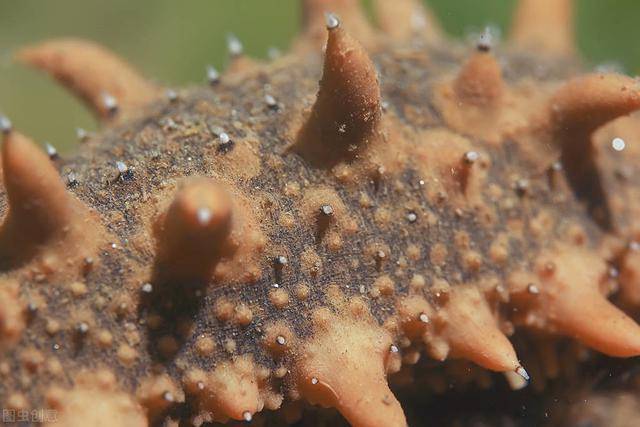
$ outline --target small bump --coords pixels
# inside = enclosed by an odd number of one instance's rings
[[[151,294],[153,291],[153,285],[150,283],[144,283],[141,287],[141,292],[145,294]]]
[[[243,411],[243,419],[247,422],[251,422],[252,420],[252,415],[249,411],[245,411],[244,413]]]
[[[427,324],[431,321],[426,313],[420,313],[418,317],[418,318],[420,321],[421,322]]]
[[[90,136],[89,132],[82,128],[76,128],[75,133],[76,133],[76,137],[79,142],[87,142]]]
[[[279,345],[284,346],[286,344],[286,340],[284,336],[278,335],[276,338],[276,343]]]
[[[414,223],[417,221],[417,217],[416,213],[411,211],[412,212],[407,213],[407,214],[406,218],[409,223]]]

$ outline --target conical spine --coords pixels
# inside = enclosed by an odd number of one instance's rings
[[[18,53],[18,60],[33,67],[43,70],[68,88],[86,102],[86,103],[102,121],[108,121],[120,116],[132,114],[152,101],[159,93],[159,89],[113,53],[98,45],[88,41],[76,39],[55,39],[24,49]]]
[[[156,264],[156,281],[192,280],[198,282],[205,282],[211,278],[212,270],[217,260],[233,251],[227,239],[232,229],[232,201],[228,193],[215,181],[205,178],[191,178],[182,184],[165,214],[160,217],[156,230],[158,249]]]
[[[309,161],[330,166],[339,161],[352,159],[360,152],[375,138],[381,118],[381,104],[380,89],[376,69],[364,48],[343,29],[334,17],[329,17],[328,28],[329,34],[322,78],[317,98],[309,117],[298,135],[296,149]]]

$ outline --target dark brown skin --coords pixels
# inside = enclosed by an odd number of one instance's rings
[[[354,0],[330,1],[341,21],[328,20],[326,54],[317,49],[321,2],[305,1],[308,24],[293,53],[267,65],[237,57],[227,73],[213,85],[183,90],[169,98],[126,67],[124,84],[107,78],[126,65],[104,52],[78,42],[50,42],[21,57],[67,82],[93,105],[106,128],[83,143],[74,158],[49,160],[15,129],[5,128],[2,157],[5,193],[0,199],[5,221],[0,229],[0,408],[56,408],[61,425],[100,424],[111,413],[110,425],[185,425],[211,422],[319,425],[346,422],[356,426],[452,425],[580,425],[583,421],[624,423],[629,417],[603,417],[603,410],[580,411],[579,404],[594,393],[596,405],[628,408],[633,398],[618,391],[634,387],[634,362],[629,358],[640,354],[640,328],[632,318],[640,304],[636,240],[639,236],[640,150],[629,142],[621,152],[611,146],[614,137],[631,142],[640,122],[624,116],[640,108],[640,96],[633,78],[615,75],[582,75],[566,48],[565,31],[542,33],[520,16],[514,45],[467,47],[418,28],[408,34],[386,28],[387,37],[375,37]],[[81,75],[83,56],[72,45],[105,63],[105,75]],[[106,115],[103,95],[117,88],[124,91]],[[548,5],[550,21],[568,19],[564,2],[559,7]],[[409,20],[416,4],[406,0],[395,11]],[[542,52],[522,48],[537,39]],[[602,373],[611,373],[615,380],[601,381]],[[64,57],[52,62],[52,50]]]

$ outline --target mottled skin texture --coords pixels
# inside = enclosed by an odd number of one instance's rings
[[[562,156],[562,139],[549,123],[550,99],[578,67],[576,61],[506,47],[487,53],[466,45],[441,41],[436,46],[417,37],[408,43],[375,42],[370,55],[378,70],[383,108],[371,115],[358,108],[377,104],[377,86],[359,46],[346,37],[332,53],[356,52],[346,67],[339,57],[330,77],[354,92],[319,96],[324,105],[334,98],[349,128],[335,140],[321,132],[310,138],[302,125],[327,116],[312,111],[323,62],[318,52],[283,57],[272,63],[235,66],[216,85],[181,90],[176,100],[158,99],[143,108],[123,108],[123,116],[81,145],[73,158],[53,160],[67,184],[70,172],[76,175],[68,190],[92,210],[82,216],[93,232],[72,240],[76,247],[98,246],[89,264],[76,250],[62,251],[62,259],[49,266],[46,256],[28,253],[3,264],[0,293],[23,311],[0,310],[4,352],[1,358],[0,406],[55,407],[64,412],[91,405],[91,395],[120,407],[131,425],[158,424],[252,419],[256,422],[318,425],[337,416],[333,411],[314,411],[302,401],[335,407],[354,425],[403,425],[402,411],[384,383],[386,373],[411,425],[572,425],[576,412],[601,426],[602,411],[586,415],[570,405],[600,388],[599,373],[608,372],[614,362],[562,337],[571,336],[611,356],[634,356],[640,348],[635,323],[597,298],[618,288],[616,277],[605,269],[625,263],[625,248],[638,230],[631,201],[639,186],[632,181],[636,148],[624,158],[610,150],[611,135],[630,136],[638,121],[624,118],[599,133],[596,162],[605,194],[579,192],[553,164]],[[171,204],[184,177],[208,177],[232,196],[186,196],[185,205]],[[528,390],[510,391],[504,379],[483,369],[507,373],[514,388],[519,386],[513,372],[522,364],[534,379]],[[614,390],[633,386],[633,362],[616,363]],[[173,266],[171,250],[189,254],[188,240],[170,249],[176,229],[189,235],[198,251]],[[345,137],[356,147],[310,160],[322,147],[298,150],[307,142],[331,148]],[[633,314],[634,267],[627,267],[623,302]],[[193,199],[207,207],[211,236],[198,228]],[[633,397],[606,393],[595,401],[628,406]],[[624,186],[610,186],[613,168],[631,170]],[[605,225],[593,206],[607,204],[612,216]],[[203,235],[212,240],[212,258],[198,240]],[[606,338],[589,325],[600,315]],[[625,103],[605,122],[636,108]],[[115,161],[123,161],[129,170],[118,172]],[[325,132],[343,132],[332,121]],[[275,106],[264,101],[265,93],[276,98]],[[0,207],[7,212],[7,196],[1,196]],[[478,60],[459,74],[474,54]],[[227,144],[220,137],[220,128],[231,138]],[[619,87],[636,92],[625,79]],[[328,31],[343,38],[340,28]]]

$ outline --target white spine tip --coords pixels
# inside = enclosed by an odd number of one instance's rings
[[[45,149],[48,156],[51,160],[58,158],[58,153],[55,147],[49,143],[47,142],[45,142]]]
[[[530,380],[530,377],[524,367],[520,366],[518,366],[515,371],[515,372],[525,380],[528,381]]]
[[[176,91],[172,89],[167,89],[165,93],[165,94],[167,98],[170,102],[174,102],[178,99],[178,95]]]
[[[249,411],[245,411],[244,413],[243,411],[243,419],[247,422],[253,421],[252,420],[252,415]]]
[[[207,79],[209,83],[210,84],[214,84],[218,83],[220,79],[220,75],[218,71],[215,67],[211,66],[207,66],[206,71]]]
[[[269,108],[277,108],[278,106],[277,101],[273,96],[269,94],[265,94],[264,99],[264,100],[266,104]]]
[[[227,34],[227,47],[229,54],[233,57],[239,56],[242,55],[243,51],[243,46],[240,40],[233,34],[229,34],[228,36]]]
[[[221,144],[225,145],[229,143],[230,142],[230,138],[228,134],[224,132],[221,132],[218,137],[220,141]]]
[[[82,142],[86,141],[89,137],[89,135],[87,131],[81,128],[76,128],[76,136],[78,140]]]
[[[493,36],[491,28],[487,27],[480,35],[478,39],[477,45],[477,49],[482,52],[486,52],[490,51],[493,45]]]
[[[11,122],[6,116],[0,115],[0,132],[3,134],[8,134],[12,129],[12,124]]]
[[[269,47],[267,51],[267,56],[270,60],[274,60],[277,59],[282,56],[281,50],[276,47]]]
[[[118,103],[116,98],[112,95],[106,92],[103,92],[101,96],[102,96],[102,101],[104,106],[110,114],[113,114],[117,112],[118,108]]]
[[[469,151],[465,153],[464,158],[465,162],[469,164],[472,164],[476,162],[479,158],[479,153],[475,151]]]
[[[614,150],[619,152],[624,150],[626,146],[626,142],[621,138],[617,137],[612,140],[612,141],[611,145]]]
[[[339,27],[340,23],[339,18],[333,13],[329,12],[325,13],[325,20],[327,29],[330,30],[334,29]]]
[[[201,226],[205,226],[210,222],[212,215],[212,213],[210,209],[202,207],[197,210],[196,214],[198,222]]]

